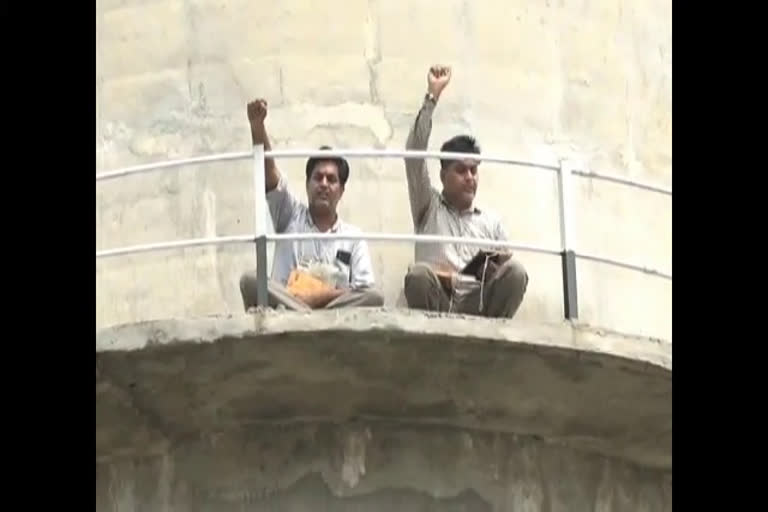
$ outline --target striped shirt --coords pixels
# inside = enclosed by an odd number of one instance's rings
[[[349,267],[349,286],[354,289],[372,287],[375,283],[371,261],[366,241],[362,240],[335,240],[331,241],[311,240],[277,241],[275,247],[275,257],[272,270],[272,279],[285,285],[292,270],[302,263],[321,263],[333,265],[339,250],[349,252],[351,256]],[[320,233],[313,221],[308,208],[297,199],[289,189],[285,180],[282,176],[277,187],[267,193],[267,200],[275,231],[279,233]],[[362,232],[359,228],[338,219],[329,232],[342,234]]]
[[[443,195],[431,186],[426,161],[422,159],[406,159],[406,170],[410,203],[415,233],[448,236],[466,237],[506,241],[507,236],[499,218],[488,212],[474,206],[464,211],[460,211],[448,204]],[[436,267],[447,267],[456,272],[461,270],[481,248],[459,244],[417,243],[415,247],[415,261],[428,263]],[[432,127],[432,115],[436,104],[426,97],[407,138],[406,150],[426,150]],[[473,287],[474,283],[469,283],[469,288]]]

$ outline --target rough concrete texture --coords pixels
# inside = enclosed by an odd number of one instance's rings
[[[437,61],[454,65],[454,77],[437,110],[431,148],[459,131],[473,132],[487,152],[546,162],[572,157],[594,171],[618,174],[665,185],[671,184],[671,2],[611,0],[522,2],[453,0],[405,2],[374,0],[284,0],[277,2],[234,0],[98,0],[97,5],[97,171],[178,157],[250,148],[244,105],[257,94],[270,100],[269,126],[277,148],[312,148],[324,143],[347,148],[401,148],[424,92],[427,66]],[[97,184],[97,249],[180,238],[247,233],[253,229],[250,165],[243,162],[192,167]],[[97,262],[97,326],[153,319],[241,312],[238,274],[254,264],[251,246],[164,252]],[[578,177],[575,193],[577,249],[671,271],[671,198]],[[671,340],[671,282],[586,261],[578,264],[581,320],[592,325]],[[502,215],[511,237],[518,242],[558,247],[555,174],[531,169],[483,164],[478,202]],[[367,231],[412,232],[402,161],[355,159],[341,214]],[[557,323],[562,317],[560,265],[556,257],[519,253],[532,278],[519,320]],[[409,244],[374,243],[372,250],[374,266],[389,306],[402,304],[402,277],[414,254]],[[303,195],[302,161],[279,162],[295,189]]]
[[[252,510],[405,510],[658,511],[671,509],[671,346],[665,342],[621,335],[568,324],[526,325],[516,322],[432,316],[416,312],[361,309],[311,314],[269,312],[188,320],[147,322],[104,329],[97,333],[96,395],[97,510]]]

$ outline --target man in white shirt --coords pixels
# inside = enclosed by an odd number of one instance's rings
[[[269,303],[271,307],[283,306],[296,311],[362,306],[381,307],[384,302],[381,294],[373,288],[375,282],[367,243],[363,240],[305,241],[277,241],[271,279],[268,283]],[[301,203],[289,189],[286,181],[279,172],[273,158],[265,158],[265,179],[268,204],[276,233],[362,233],[358,228],[339,219],[337,212],[337,205],[344,192],[349,173],[349,165],[344,158],[329,157],[325,158],[310,158],[306,165],[306,187],[308,206]],[[317,291],[289,291],[286,286],[290,273],[300,265],[304,267],[321,267],[337,275],[336,285]],[[271,149],[264,121],[267,114],[267,101],[259,99],[248,104],[247,109],[253,144],[263,144],[266,151]],[[255,272],[247,272],[241,277],[240,286],[245,310],[257,305],[257,278]]]

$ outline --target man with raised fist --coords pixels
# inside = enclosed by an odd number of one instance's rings
[[[417,243],[415,247],[415,262],[409,269],[404,281],[404,290],[409,307],[435,311],[448,311],[492,317],[513,317],[521,304],[528,284],[528,276],[522,265],[511,258],[511,254],[505,250],[489,251],[462,244]],[[478,182],[478,161],[471,158],[471,154],[480,154],[480,149],[473,137],[466,135],[456,135],[441,146],[441,152],[467,153],[467,157],[462,159],[441,159],[440,176],[442,193],[432,187],[425,159],[409,159],[405,161],[411,211],[415,232],[421,234],[477,238],[507,241],[505,231],[498,217],[474,205]],[[432,115],[441,95],[451,78],[451,68],[443,66],[434,66],[429,69],[427,77],[427,92],[407,140],[406,150],[426,150],[432,126]]]
[[[277,241],[271,279],[268,283],[269,305],[299,311],[359,306],[383,306],[383,296],[374,289],[374,277],[367,245],[364,240],[336,240],[330,241],[307,240],[303,241]],[[343,194],[349,175],[349,165],[345,159],[330,156],[309,158],[305,167],[307,205],[302,204],[289,189],[272,158],[265,158],[265,178],[267,201],[276,233],[361,233],[359,229],[339,219],[336,207]],[[266,152],[272,148],[266,130],[267,102],[261,98],[247,104],[247,111],[253,144],[263,144]],[[240,279],[240,289],[246,311],[257,305],[257,281],[256,272],[247,272]]]

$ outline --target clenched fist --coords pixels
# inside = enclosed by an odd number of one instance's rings
[[[249,121],[252,125],[257,124],[263,123],[267,115],[267,104],[266,100],[262,99],[257,99],[247,104],[247,113]]]
[[[428,74],[428,92],[438,98],[450,80],[451,76],[451,68],[447,66],[435,65],[430,68]]]

